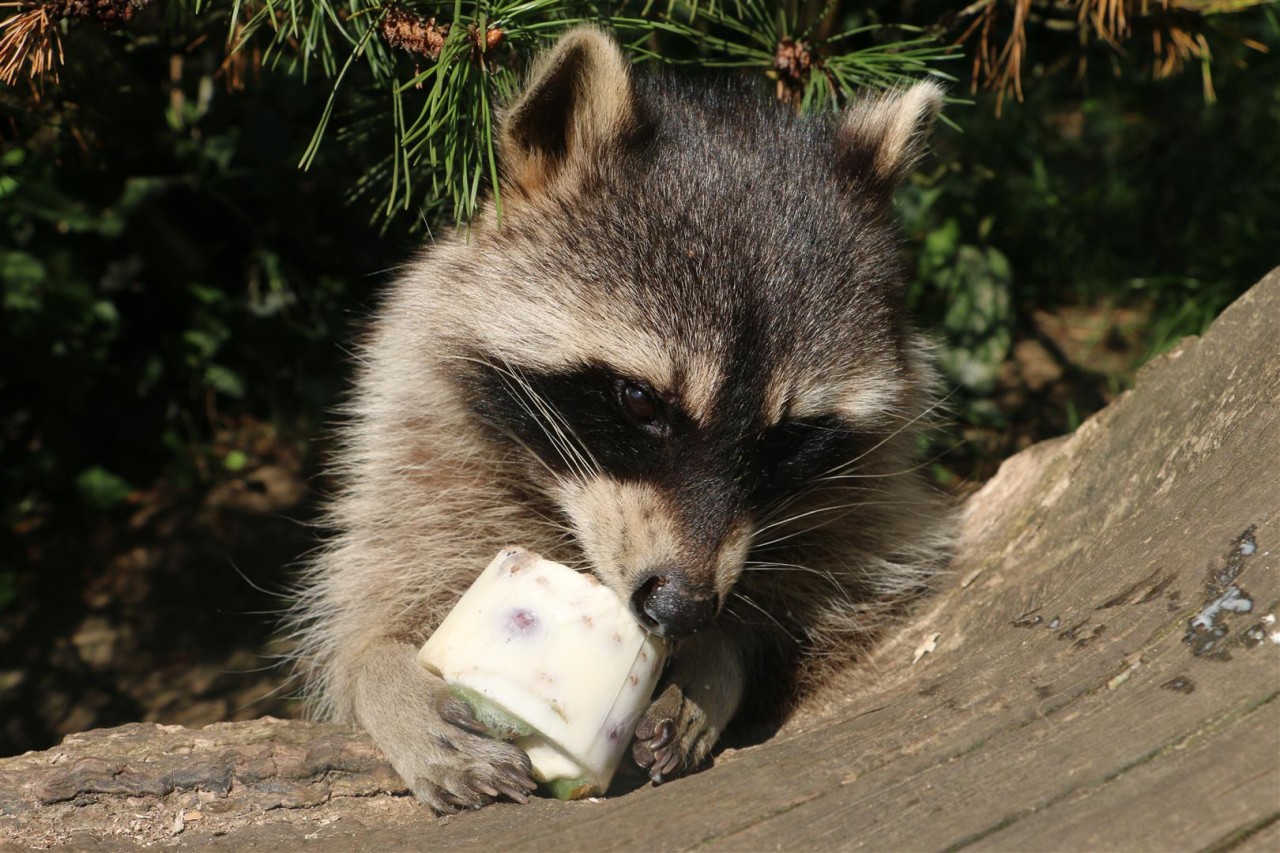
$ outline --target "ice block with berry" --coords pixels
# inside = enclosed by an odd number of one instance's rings
[[[645,631],[617,595],[592,576],[546,560],[521,548],[504,549],[475,581],[419,652],[420,662],[443,677],[457,695],[465,699],[493,736],[513,741],[530,755],[535,778],[563,800],[603,794],[630,742],[636,722],[650,700],[667,654],[665,642]]]

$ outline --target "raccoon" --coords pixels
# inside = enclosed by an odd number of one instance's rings
[[[636,730],[632,756],[656,784],[700,768],[731,721],[778,720],[860,650],[894,607],[923,590],[945,560],[950,540],[949,510],[916,469],[919,437],[934,403],[927,347],[910,326],[889,197],[918,157],[942,96],[931,82],[861,100],[840,117],[801,119],[732,81],[694,82],[631,68],[616,44],[599,30],[579,29],[566,34],[538,64],[500,125],[500,217],[492,208],[464,231],[442,240],[405,269],[382,302],[362,347],[338,465],[345,485],[330,509],[335,536],[303,580],[292,624],[313,717],[363,725],[419,799],[443,813],[505,797],[523,802],[536,785],[519,748],[484,737],[467,709],[414,655],[495,551],[514,543],[594,574],[628,603],[644,626],[674,641],[674,660]]]

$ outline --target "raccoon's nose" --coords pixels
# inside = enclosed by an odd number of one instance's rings
[[[647,576],[636,589],[631,598],[631,607],[636,616],[649,631],[660,636],[677,638],[693,634],[707,625],[718,611],[717,595],[694,587],[687,583],[678,571],[667,569],[658,569]]]

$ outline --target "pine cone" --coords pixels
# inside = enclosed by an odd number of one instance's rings
[[[116,29],[127,25],[138,11],[149,4],[152,0],[52,0],[47,4],[51,14],[58,18],[73,18],[93,20],[106,29]]]
[[[450,27],[448,23],[437,25],[435,17],[427,19],[398,5],[392,5],[385,14],[380,25],[380,34],[389,46],[420,54],[434,60],[438,60]]]

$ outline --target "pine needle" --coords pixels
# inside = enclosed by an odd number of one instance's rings
[[[58,79],[58,68],[65,62],[58,27],[59,18],[49,4],[32,5],[21,2],[0,2],[0,8],[14,8],[22,10],[0,22],[0,80],[11,86],[15,85],[26,66],[28,77],[35,83],[47,78],[56,83]]]
[[[977,0],[959,13],[957,20],[967,22],[955,43],[965,44],[975,39],[971,86],[990,89],[996,93],[996,111],[998,115],[1007,96],[1023,100],[1022,73],[1028,54],[1028,30],[1033,24],[1047,30],[1072,30],[1078,34],[1081,47],[1080,64],[1083,69],[1088,59],[1087,49],[1094,41],[1104,44],[1116,55],[1123,54],[1138,35],[1146,34],[1152,54],[1147,64],[1153,77],[1160,79],[1181,73],[1188,65],[1197,64],[1201,70],[1206,101],[1215,100],[1211,71],[1212,51],[1204,32],[1214,17],[1239,13],[1274,0],[1070,0],[1075,12],[1069,20],[1059,14],[1066,4],[1045,3],[1040,0]],[[1250,46],[1247,38],[1238,38],[1240,43]]]

